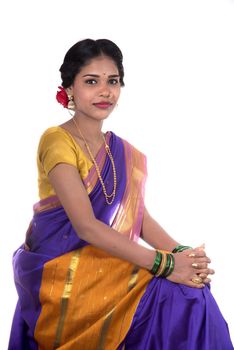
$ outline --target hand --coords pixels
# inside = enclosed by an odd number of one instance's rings
[[[207,276],[214,274],[214,270],[209,268],[208,265],[211,261],[209,257],[207,257],[204,249],[204,245],[201,246],[194,249],[189,249],[184,251],[180,253],[174,253],[175,262],[175,266],[172,274],[167,277],[167,279],[173,282],[178,283],[184,284],[191,287],[199,288],[203,288],[207,284],[211,282],[210,278]]]

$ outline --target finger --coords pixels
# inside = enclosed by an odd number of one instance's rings
[[[211,262],[210,258],[206,257],[195,257],[193,260],[192,266],[196,267],[197,266],[201,265],[202,266],[201,264],[203,263],[207,264],[211,263]]]
[[[207,275],[211,275],[215,274],[215,271],[212,269],[207,268],[203,270],[201,270],[200,269],[199,274],[203,273]]]
[[[186,251],[187,255],[190,257],[206,257],[206,253],[205,251],[197,250],[194,250],[190,251]]]
[[[211,263],[211,259],[208,257],[203,257],[195,256],[194,260],[193,258],[194,261],[192,262],[200,263],[204,262],[209,263]]]
[[[209,279],[207,275],[208,274],[202,273],[198,274],[198,276],[202,279],[204,284],[209,284],[211,281],[210,277]]]
[[[204,288],[205,284],[204,286],[203,282],[201,283],[194,283],[191,279],[188,283],[188,286],[195,288],[202,289],[200,288]]]
[[[211,279],[209,278],[205,278],[207,279],[203,279],[203,283],[206,284],[207,284],[211,283]]]
[[[192,263],[192,267],[195,269],[202,270],[202,269],[206,269],[208,265],[205,261],[204,263]]]
[[[205,244],[203,244],[195,248],[194,249],[198,251],[204,251],[205,249]]]
[[[205,243],[201,244],[201,245],[194,248],[195,249],[199,249],[204,250],[205,248]]]

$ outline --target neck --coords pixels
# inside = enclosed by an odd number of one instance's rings
[[[77,116],[76,114],[73,118],[75,122],[78,126],[80,130],[85,138],[87,142],[92,143],[99,142],[102,137],[102,127],[103,121],[93,120],[87,119],[89,118],[84,118],[81,116]]]

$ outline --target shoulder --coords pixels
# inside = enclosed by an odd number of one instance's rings
[[[75,142],[70,134],[66,130],[59,126],[50,127],[43,132],[40,138],[38,148],[38,154],[39,160],[49,155],[52,157],[63,156],[61,155],[71,156],[75,159],[79,153]]]
[[[76,148],[76,147],[75,143],[71,135],[66,130],[59,126],[53,126],[48,128],[42,133],[42,134],[39,141],[39,147],[41,147],[43,145],[52,143],[65,143],[71,146],[72,147]]]
[[[71,137],[67,131],[61,127],[59,126],[54,126],[47,128],[42,134],[40,140],[48,137],[55,137],[62,138],[60,137],[71,139]]]
[[[41,136],[38,147],[37,155],[38,163],[41,164],[47,175],[53,167],[59,163],[67,163],[72,165],[77,166],[77,160],[79,156],[79,152],[78,152],[71,135],[62,128],[58,126],[54,126],[56,127],[51,127],[45,130]]]

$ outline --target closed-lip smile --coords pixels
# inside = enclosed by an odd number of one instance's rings
[[[102,109],[109,108],[112,104],[112,103],[105,101],[99,101],[101,102],[94,103],[94,107],[95,106],[99,108],[104,108]]]

